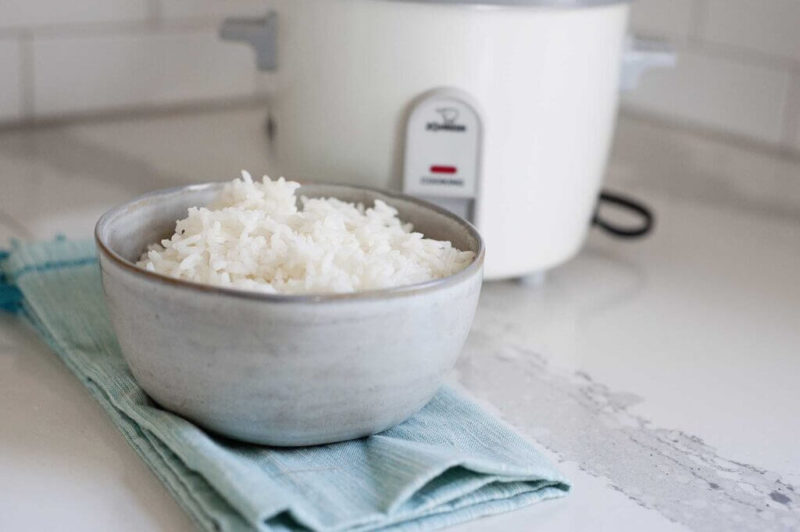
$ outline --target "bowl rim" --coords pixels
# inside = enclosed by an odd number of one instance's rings
[[[478,249],[472,261],[468,266],[456,273],[445,277],[424,282],[388,288],[345,293],[316,293],[303,294],[267,293],[238,288],[218,286],[175,278],[146,270],[119,255],[101,238],[101,231],[112,223],[115,217],[124,211],[143,201],[152,201],[159,197],[223,187],[227,182],[210,182],[160,189],[143,194],[125,203],[112,208],[104,213],[95,225],[94,239],[100,253],[119,267],[145,280],[186,290],[209,294],[216,294],[243,299],[285,303],[334,302],[384,299],[388,297],[410,296],[459,284],[482,270],[485,256],[485,243],[477,229],[473,224],[443,208],[421,199],[402,193],[371,186],[334,184],[314,181],[291,180],[300,183],[301,187],[316,186],[334,189],[363,191],[394,199],[406,201],[449,218],[465,229],[476,240]]]

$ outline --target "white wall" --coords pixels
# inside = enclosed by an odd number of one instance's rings
[[[633,6],[632,27],[637,34],[667,38],[675,43],[680,57],[677,68],[653,73],[644,79],[638,90],[625,98],[625,106],[630,109],[660,116],[669,120],[719,131],[780,148],[800,151],[800,0],[640,0]]]
[[[218,23],[226,15],[258,15],[266,12],[265,0],[1,0],[0,5],[0,123],[75,114],[252,97],[264,86],[256,71],[251,50],[243,45],[220,45],[217,36]],[[626,108],[720,131],[772,145],[800,151],[800,0],[639,0],[634,4],[632,26],[641,35],[666,37],[676,44],[679,54],[678,68],[648,74],[637,91],[625,97]]]

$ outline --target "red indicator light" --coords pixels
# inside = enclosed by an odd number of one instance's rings
[[[457,173],[457,168],[454,166],[435,165],[430,167],[430,172],[440,174],[453,174]]]

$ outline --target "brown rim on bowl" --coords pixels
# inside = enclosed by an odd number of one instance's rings
[[[175,278],[143,269],[119,255],[104,242],[100,235],[101,230],[119,213],[143,201],[153,200],[157,197],[178,194],[187,191],[198,191],[225,186],[223,182],[212,182],[158,190],[144,194],[126,203],[113,208],[102,215],[95,227],[94,236],[99,252],[118,265],[135,275],[139,275],[151,281],[169,285],[179,288],[240,298],[288,303],[327,302],[384,298],[411,295],[456,284],[462,279],[469,277],[482,266],[485,254],[485,246],[481,235],[471,223],[440,207],[426,201],[404,194],[372,187],[349,185],[340,185],[312,182],[297,181],[303,186],[317,186],[335,189],[363,191],[409,202],[438,213],[454,221],[466,230],[479,246],[472,262],[462,270],[449,276],[424,282],[383,289],[344,293],[302,294],[273,294],[200,283]]]

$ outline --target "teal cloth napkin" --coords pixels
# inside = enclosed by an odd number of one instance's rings
[[[235,442],[207,432],[154,404],[135,382],[123,359],[107,316],[93,243],[62,240],[31,244],[13,244],[10,252],[0,253],[0,307],[27,319],[104,408],[123,435],[194,520],[205,530],[324,531],[392,529],[420,530],[444,527],[481,516],[512,510],[541,500],[564,496],[570,485],[542,454],[505,424],[487,413],[456,389],[446,387],[414,418],[381,434],[359,440],[310,448],[280,449]]]

